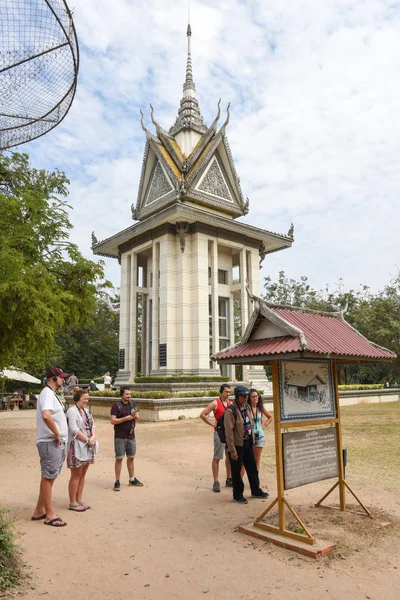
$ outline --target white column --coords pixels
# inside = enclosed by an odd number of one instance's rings
[[[261,295],[260,285],[259,255],[257,249],[253,249],[247,252],[248,274],[249,285],[251,292],[257,296]],[[268,382],[264,367],[260,365],[251,365],[247,372],[247,377],[249,381],[253,382],[254,387],[258,389],[263,389],[265,393],[270,390],[271,384]],[[247,305],[249,308],[249,319],[254,308],[248,297],[247,299]]]
[[[218,309],[218,245],[216,240],[211,242],[211,292],[212,314],[212,355],[219,351],[219,332]],[[214,363],[213,368],[219,371],[218,363]]]
[[[176,312],[177,320],[175,333],[176,335],[176,368],[178,372],[187,373],[191,373],[194,367],[192,357],[191,328],[192,312],[191,308],[192,300],[192,294],[191,237],[191,233],[185,236],[183,252],[179,237],[176,235],[175,242],[176,266]]]
[[[240,252],[240,275],[241,297],[241,323],[242,335],[243,335],[247,326],[249,318],[248,308],[246,287],[245,287],[247,276],[247,271],[246,250],[244,247]]]
[[[191,321],[192,343],[192,364],[196,366],[198,372],[206,371],[209,372],[209,342],[208,309],[208,238],[203,234],[196,232],[192,234],[192,248],[191,271],[192,290],[191,293],[192,304]]]
[[[131,253],[126,253],[121,256],[121,275],[120,298],[120,311],[119,334],[119,349],[125,351],[125,363],[123,368],[119,368],[116,380],[117,384],[124,384],[128,382],[130,374],[129,368],[130,334],[130,310],[131,266]]]
[[[160,238],[160,285],[159,289],[160,305],[160,319],[159,344],[167,344],[167,367],[160,367],[162,371],[172,372],[176,372],[177,368],[176,361],[177,348],[176,347],[176,273],[175,246],[176,236],[171,234],[166,234]]]
[[[160,282],[159,277],[160,245],[158,242],[153,242],[152,251],[152,288],[151,292],[152,302],[152,371],[157,370],[159,366],[158,362],[159,358],[159,286]]]
[[[246,280],[248,277],[247,268],[246,253],[246,249],[242,248],[240,252],[240,288],[241,310],[241,330],[243,335],[247,326],[249,318],[248,305],[246,287]],[[248,367],[243,364],[243,380],[248,380]]]
[[[131,256],[130,285],[130,307],[129,330],[129,358],[128,369],[130,373],[130,380],[133,381],[137,371],[137,254],[132,251]]]

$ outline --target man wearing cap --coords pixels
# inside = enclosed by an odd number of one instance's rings
[[[36,424],[37,428],[37,447],[40,459],[41,469],[41,478],[39,495],[36,507],[31,519],[35,521],[44,520],[44,524],[55,527],[64,527],[67,523],[54,512],[52,501],[52,488],[55,480],[59,475],[65,459],[65,454],[68,431],[67,423],[62,404],[56,393],[57,389],[61,388],[68,374],[57,366],[48,370],[46,374],[46,384],[39,396],[37,404]]]
[[[232,406],[224,412],[224,422],[228,454],[230,462],[232,474],[233,500],[240,504],[248,504],[247,500],[243,495],[244,485],[241,473],[242,465],[245,468],[249,481],[252,497],[259,498],[266,498],[270,495],[261,489],[259,483],[259,477],[255,460],[254,451],[254,432],[253,419],[251,409],[247,402],[249,394],[249,389],[239,385],[234,388],[235,401]]]

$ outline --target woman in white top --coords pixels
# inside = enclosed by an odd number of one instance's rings
[[[250,405],[252,411],[254,423],[254,435],[255,441],[254,448],[254,452],[258,473],[260,470],[260,460],[263,449],[265,445],[265,437],[263,429],[262,416],[266,416],[265,428],[271,423],[273,418],[271,413],[264,407],[261,396],[256,389],[252,388],[250,391],[248,402]]]
[[[112,381],[112,377],[110,376],[110,372],[107,372],[106,374],[102,376],[104,383],[105,389],[110,389],[111,387]]]
[[[78,512],[83,512],[91,507],[83,502],[83,493],[85,481],[85,477],[90,464],[94,464],[94,457],[96,442],[95,428],[92,416],[87,408],[89,396],[88,391],[78,388],[75,392],[73,398],[75,404],[67,410],[68,430],[67,466],[71,471],[71,475],[69,483],[69,492],[70,504],[69,509]]]

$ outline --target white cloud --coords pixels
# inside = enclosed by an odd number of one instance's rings
[[[399,250],[397,212],[400,179],[398,167],[399,145],[398,117],[400,56],[399,6],[386,0],[306,0],[290,3],[199,0],[191,5],[193,68],[201,110],[208,124],[214,117],[219,96],[224,108],[230,100],[232,113],[228,134],[244,194],[250,196],[250,212],[245,221],[285,234],[292,220],[295,225],[295,242],[292,249],[270,255],[264,261],[263,275],[284,270],[294,279],[306,274],[316,288],[341,277],[350,288],[364,281],[377,291],[397,272]],[[148,103],[153,103],[157,119],[166,129],[174,123],[181,96],[186,62],[186,1],[134,0],[76,0],[74,16],[81,49],[81,65],[77,95],[70,112],[59,128],[21,149],[29,152],[35,165],[64,169],[72,180],[70,202],[74,208],[71,218],[75,228],[72,235],[86,255],[90,256],[90,234],[93,229],[100,240],[130,225],[130,204],[135,202],[145,139],[139,122],[139,107],[145,111],[146,124],[150,127]],[[119,285],[118,261],[107,260],[107,274]]]

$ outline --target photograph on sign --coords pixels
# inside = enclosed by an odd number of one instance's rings
[[[297,432],[283,433],[282,438],[284,482],[284,489],[290,489],[321,480],[337,477],[339,472],[338,461],[337,436],[335,427],[329,427],[327,428]]]
[[[293,361],[279,361],[280,407],[280,415],[281,421],[289,421],[308,420],[335,417],[335,409],[331,367],[330,361]]]

